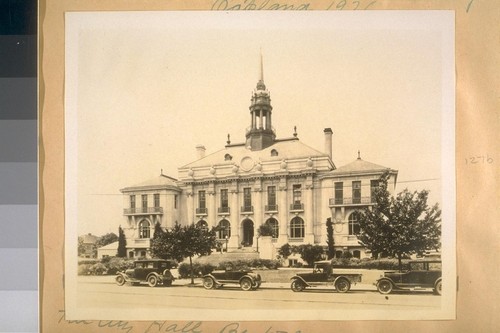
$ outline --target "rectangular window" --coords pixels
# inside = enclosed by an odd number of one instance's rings
[[[335,182],[334,186],[335,188],[335,204],[343,204],[343,182]]]
[[[141,195],[141,199],[142,205],[141,211],[142,213],[146,213],[148,208],[147,209],[148,205],[147,195]]]
[[[160,208],[160,195],[158,194],[154,194],[154,207],[158,208],[159,206]]]
[[[370,199],[372,203],[375,202],[375,192],[379,186],[379,181],[377,180],[371,180],[370,185],[371,193],[371,197]]]
[[[301,186],[300,184],[297,184],[293,185],[293,203],[296,204],[301,204],[301,197],[302,193],[301,190]]]
[[[174,195],[174,208],[177,209],[178,203],[178,195]]]
[[[352,184],[352,196],[353,204],[360,204],[361,202],[361,181],[353,181]]]
[[[251,188],[245,188],[243,189],[244,199],[244,205],[245,211],[246,211],[250,210],[252,205],[251,194]]]
[[[268,186],[267,191],[268,201],[268,205],[271,206],[276,206],[276,186]]]
[[[134,195],[130,195],[130,208],[135,209],[136,207],[136,196]]]
[[[228,207],[228,190],[226,189],[221,189],[221,207],[226,208]]]
[[[198,193],[199,208],[206,208],[206,194],[204,190],[200,191]]]

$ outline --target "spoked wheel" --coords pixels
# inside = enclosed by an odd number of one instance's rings
[[[149,277],[148,277],[147,281],[149,286],[152,287],[156,287],[157,283],[158,285],[158,280],[156,276],[152,275]]]
[[[242,290],[247,291],[252,289],[252,281],[248,278],[243,278],[240,282],[240,286]]]
[[[350,283],[350,281],[344,278],[339,278],[335,283],[335,287],[338,293],[345,293],[349,291],[351,286]]]
[[[203,281],[203,285],[205,289],[213,289],[215,287],[215,283],[213,279],[210,277],[205,277]]]
[[[382,280],[377,283],[377,288],[380,294],[388,294],[392,292],[393,286],[390,280]]]
[[[115,279],[116,284],[120,286],[124,285],[125,284],[125,280],[123,276],[119,275],[117,275]]]
[[[434,293],[437,295],[441,295],[442,291],[442,280],[440,280],[435,284]]]
[[[292,281],[291,286],[292,291],[296,292],[300,292],[304,290],[305,288],[305,286],[303,282],[297,279],[296,279]]]

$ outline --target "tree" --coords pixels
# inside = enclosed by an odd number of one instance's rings
[[[184,260],[184,258],[189,258],[191,278],[191,284],[194,284],[193,266],[192,259],[195,256],[209,255],[216,246],[217,241],[215,227],[210,230],[193,224],[188,226],[181,226],[176,223],[172,229],[163,232],[160,236],[153,238],[151,248],[152,256],[167,259],[174,259],[180,262]]]
[[[286,243],[279,248],[278,253],[281,256],[286,259],[287,258],[293,253],[294,253],[293,248],[294,247],[287,243]]]
[[[429,191],[425,190],[411,192],[406,189],[393,198],[388,191],[389,173],[387,172],[380,177],[379,186],[375,191],[375,203],[371,209],[366,208],[359,219],[360,232],[357,236],[360,244],[371,250],[375,257],[381,254],[397,257],[400,271],[402,267],[401,258],[413,254],[422,254],[427,250],[433,249],[438,250],[441,245],[440,241],[441,233],[441,211],[437,203],[430,208],[427,204]]]
[[[328,259],[332,259],[335,255],[334,245],[333,228],[333,223],[331,220],[331,218],[327,218],[326,224],[327,230],[327,245],[328,253],[327,251],[328,257]]]
[[[84,244],[83,241],[83,237],[79,236],[78,239],[78,251],[77,249],[78,256],[82,256],[86,253],[86,249]]]
[[[158,237],[164,233],[164,231],[161,227],[160,223],[158,222],[156,222],[153,235],[153,239]]]
[[[324,253],[324,251],[323,247],[319,245],[305,244],[306,245],[301,245],[296,248],[297,253],[301,255],[301,257],[309,266],[313,266],[315,261],[321,260]]]
[[[107,245],[117,241],[118,240],[118,236],[114,233],[108,233],[100,237],[99,238],[96,243],[96,246],[99,248]]]
[[[123,230],[120,225],[119,229],[118,242],[117,257],[125,258],[127,256],[126,245],[126,240],[125,235]]]
[[[271,225],[267,223],[260,225],[258,229],[258,235],[261,236],[269,236],[276,237],[276,235],[274,235],[274,231]]]

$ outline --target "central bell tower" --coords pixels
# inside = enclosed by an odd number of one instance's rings
[[[273,145],[276,135],[272,125],[272,109],[270,95],[264,83],[263,70],[263,63],[262,56],[261,54],[260,63],[260,78],[252,95],[250,108],[251,120],[251,126],[247,129],[246,136],[246,146],[250,148],[252,151],[257,150],[261,150]]]

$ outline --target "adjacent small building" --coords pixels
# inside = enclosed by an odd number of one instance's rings
[[[249,126],[242,135],[243,141],[233,143],[229,136],[225,145],[214,153],[206,155],[204,145],[197,146],[197,159],[178,168],[178,179],[162,175],[140,184],[120,189],[124,196],[124,229],[127,240],[128,257],[147,256],[154,226],[157,222],[164,228],[171,228],[175,223],[186,224],[196,224],[210,228],[215,226],[219,227],[218,237],[230,251],[249,249],[258,250],[258,227],[266,223],[275,231],[271,245],[275,251],[284,244],[317,244],[326,246],[326,219],[331,218],[334,223],[334,238],[337,255],[348,250],[355,257],[361,258],[369,255],[358,243],[356,235],[359,231],[359,211],[373,205],[374,191],[378,184],[379,177],[387,170],[390,175],[391,191],[396,187],[397,171],[389,168],[364,161],[359,152],[353,162],[337,168],[333,161],[332,150],[333,131],[329,128],[324,129],[323,149],[319,150],[301,142],[296,131],[290,137],[278,138],[273,126],[274,117],[270,94],[265,85],[261,70],[261,76],[251,97]]]

